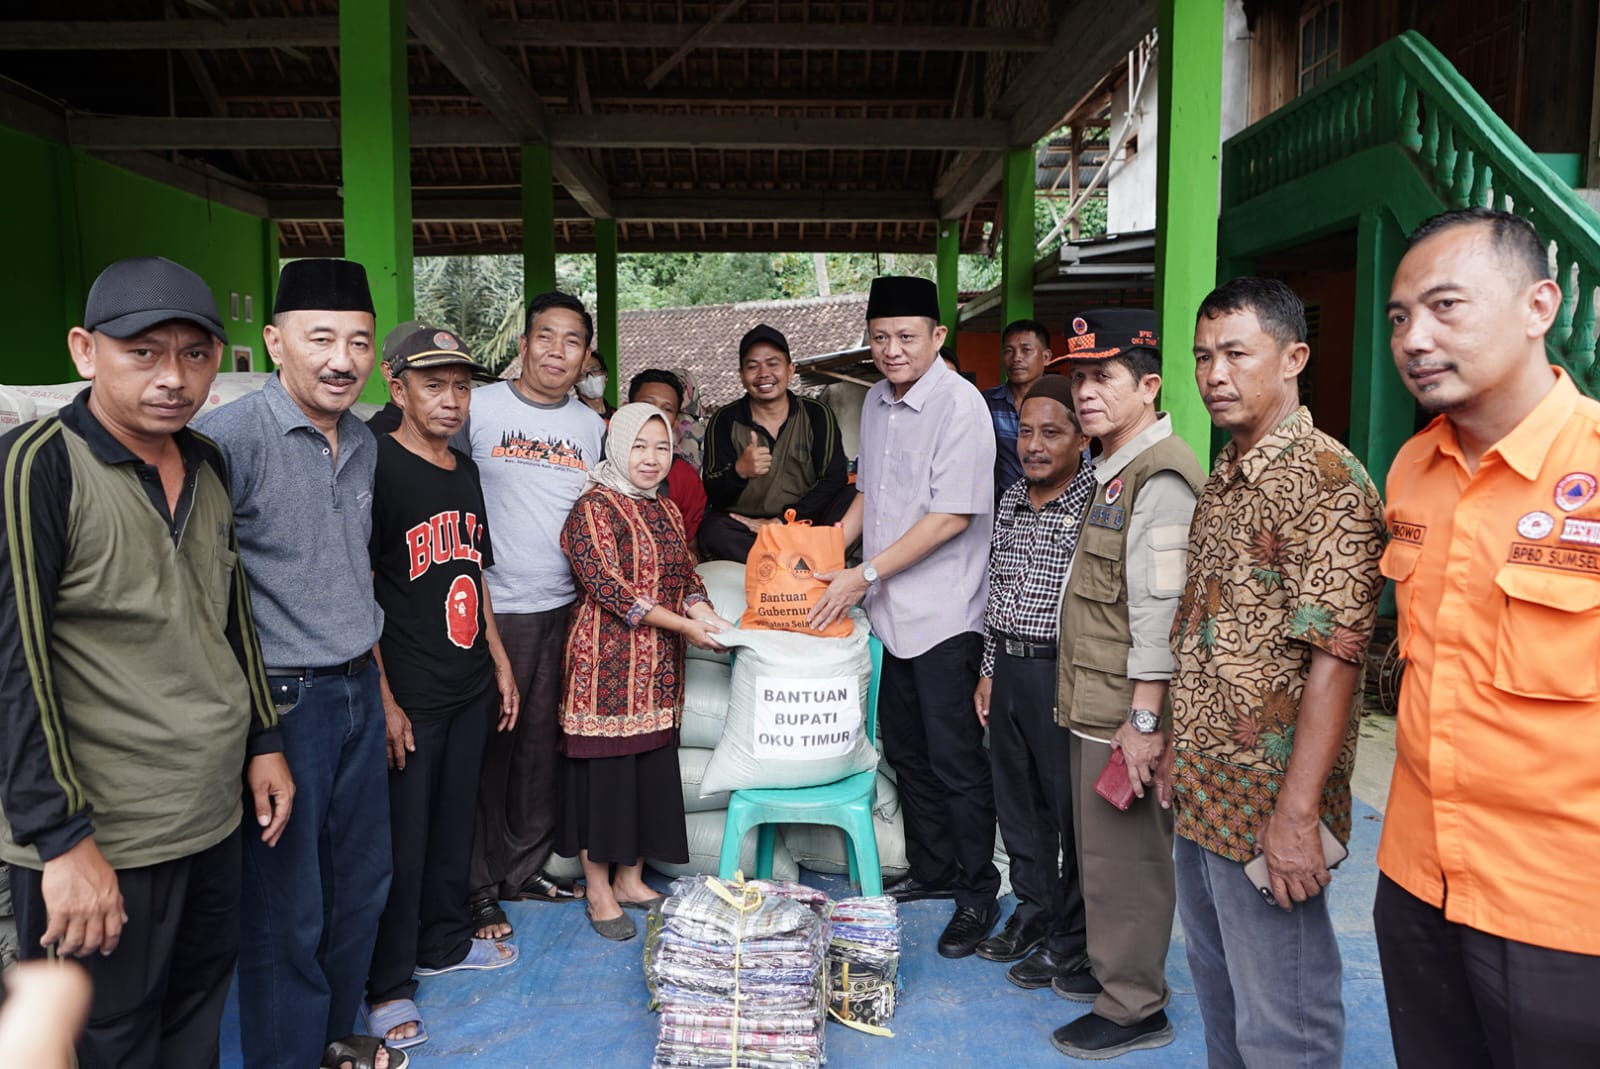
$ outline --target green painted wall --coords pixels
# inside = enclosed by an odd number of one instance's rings
[[[269,369],[260,330],[268,314],[276,259],[276,229],[270,222],[213,203],[128,172],[80,152],[0,126],[0,155],[8,164],[0,174],[0,198],[13,206],[10,268],[0,294],[0,321],[7,324],[9,345],[0,363],[0,383],[33,384],[68,382],[78,378],[65,349],[65,331],[81,321],[84,296],[96,275],[113,261],[136,255],[162,255],[192,268],[211,284],[232,346],[250,346],[254,370]],[[244,320],[244,297],[252,298],[252,318]],[[239,316],[232,317],[231,294],[239,294]],[[233,369],[231,357],[225,355],[224,370]]]

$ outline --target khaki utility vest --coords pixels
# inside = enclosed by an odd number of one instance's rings
[[[1126,570],[1127,529],[1143,484],[1158,472],[1172,471],[1182,476],[1197,495],[1205,478],[1188,444],[1175,435],[1161,440],[1128,463],[1117,475],[1123,487],[1115,503],[1105,504],[1103,488],[1095,492],[1082,526],[1061,609],[1056,722],[1106,739],[1125,721],[1133,698],[1134,682],[1127,677],[1127,659],[1133,643],[1128,617]]]

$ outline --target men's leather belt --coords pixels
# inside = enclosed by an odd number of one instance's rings
[[[340,664],[323,667],[307,667],[267,668],[266,673],[269,677],[289,677],[303,679],[332,676],[353,676],[362,672],[371,660],[370,650]]]
[[[996,635],[1006,655],[1014,658],[1033,659],[1055,659],[1058,654],[1058,646],[1055,642],[1046,643],[1034,642],[1006,635]]]

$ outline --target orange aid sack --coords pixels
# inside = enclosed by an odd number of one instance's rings
[[[782,522],[761,526],[747,560],[745,579],[747,607],[739,622],[742,628],[792,631],[833,638],[849,637],[853,628],[851,620],[844,616],[820,631],[807,626],[808,616],[829,585],[815,578],[816,573],[836,573],[844,569],[845,551],[842,528],[837,526],[815,527],[808,521],[796,521],[794,509],[788,509]]]

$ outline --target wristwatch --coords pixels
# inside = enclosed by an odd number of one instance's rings
[[[1148,735],[1156,733],[1160,726],[1160,715],[1154,711],[1147,709],[1131,709],[1128,715],[1128,723],[1140,734]]]
[[[862,575],[869,585],[877,583],[880,577],[878,572],[871,561],[867,560],[862,563]]]

